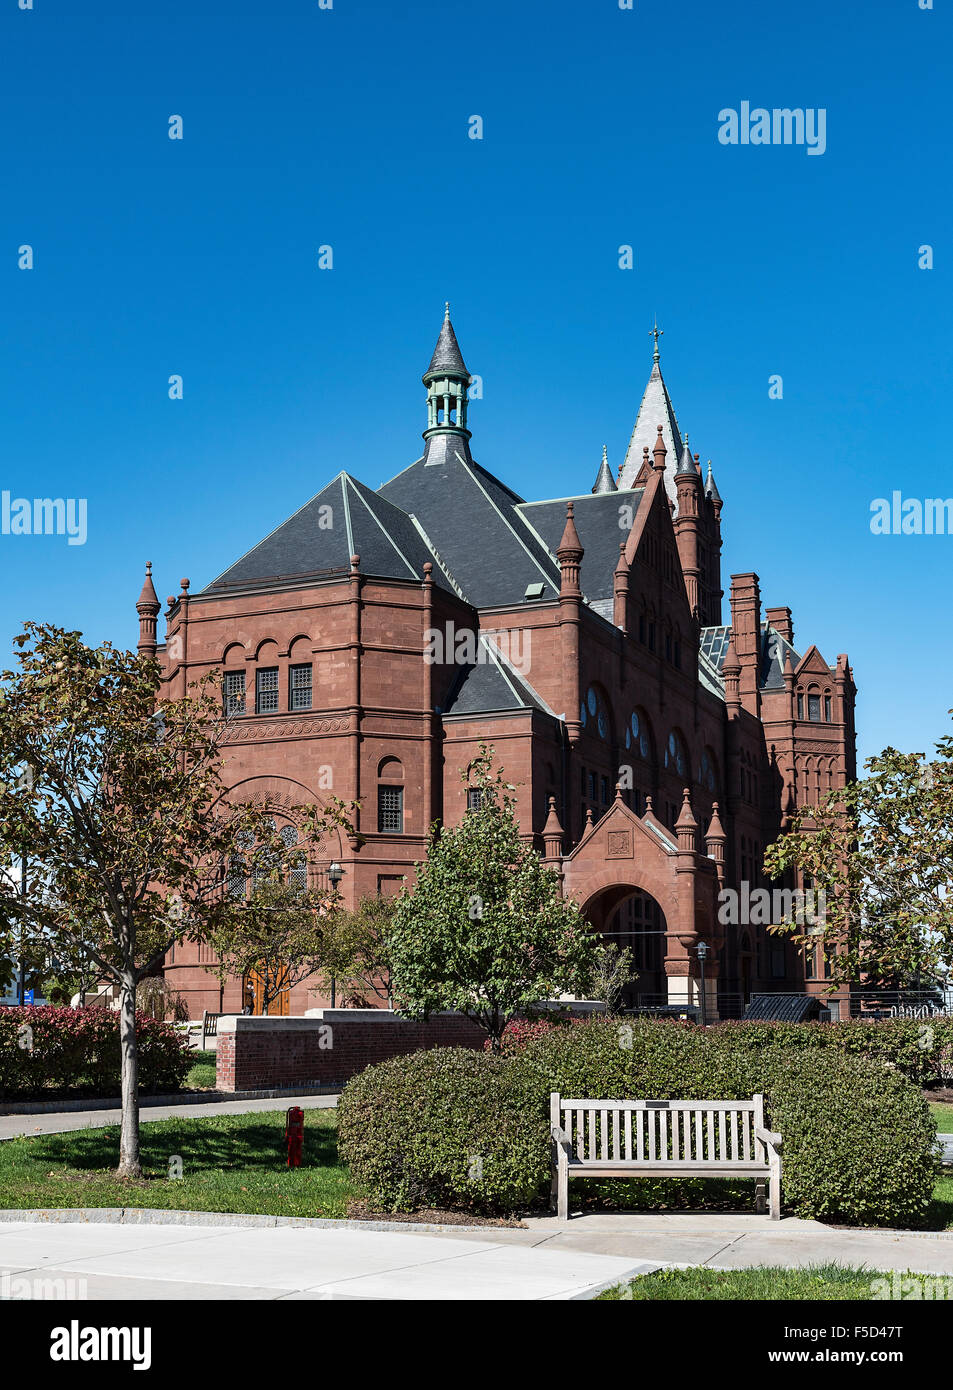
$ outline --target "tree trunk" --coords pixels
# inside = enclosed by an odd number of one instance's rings
[[[136,984],[134,975],[124,975],[121,983],[120,1006],[121,1084],[122,1112],[119,1169],[119,1177],[141,1178],[138,1078],[138,1053],[136,1031]]]

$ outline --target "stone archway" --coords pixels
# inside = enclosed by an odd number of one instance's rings
[[[635,884],[614,884],[596,892],[583,906],[583,911],[595,930],[599,931],[607,942],[632,953],[634,978],[624,991],[620,1003],[624,1008],[639,1005],[657,1006],[668,1002],[668,989],[665,965],[668,928],[663,908],[652,895]]]
[[[695,947],[704,940],[709,948],[706,993],[709,1002],[708,1017],[716,1017],[717,964],[723,933],[717,921],[718,879],[714,860],[699,851],[697,827],[691,814],[687,793],[675,835],[648,810],[641,818],[625,804],[618,788],[614,803],[561,863],[563,891],[601,919],[595,926],[613,926],[611,916],[636,894],[643,899],[642,923],[645,927],[644,898],[658,906],[663,959],[649,958],[657,989],[643,991],[658,995],[657,1003],[688,1004],[698,1001],[698,961]]]

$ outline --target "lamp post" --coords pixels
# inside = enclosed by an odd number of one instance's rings
[[[709,947],[704,941],[700,941],[696,947],[696,954],[699,962],[700,984],[701,1027],[707,1027],[707,1003],[705,977],[705,964],[709,951]]]
[[[328,877],[334,890],[337,890],[345,872],[344,868],[337,860],[331,862],[328,871]],[[330,978],[331,990],[331,1004],[332,1010],[335,1006],[336,1000],[336,982],[333,973]]]
[[[28,861],[25,846],[21,855],[21,872],[20,885],[21,911],[19,927],[19,951],[17,993],[18,1006],[22,1008],[25,1002],[25,983],[24,944],[27,903],[27,875]],[[33,767],[27,764],[17,781],[17,788],[32,791],[34,783]]]

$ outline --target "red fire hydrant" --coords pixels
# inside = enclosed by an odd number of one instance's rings
[[[303,1110],[299,1107],[292,1107],[287,1110],[285,1135],[287,1146],[287,1167],[299,1167],[301,1163],[304,1131],[304,1117]]]

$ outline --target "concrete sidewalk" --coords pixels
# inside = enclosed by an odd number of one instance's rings
[[[377,1298],[391,1300],[576,1299],[664,1266],[706,1266],[717,1270],[761,1266],[801,1267],[832,1262],[874,1270],[953,1276],[953,1234],[840,1229],[790,1217],[778,1223],[757,1215],[661,1215],[595,1214],[562,1222],[547,1216],[528,1218],[524,1228],[430,1226],[381,1222],[369,1223],[131,1210],[10,1214],[10,1221],[0,1220],[0,1299],[11,1278],[64,1280],[68,1298],[173,1299],[195,1296],[234,1299]],[[83,1292],[77,1292],[75,1280],[86,1280]]]
[[[172,1300],[177,1299],[284,1300],[355,1299],[472,1301],[495,1300],[569,1300],[592,1297],[597,1291],[649,1270],[653,1266],[622,1257],[567,1250],[525,1248],[496,1240],[496,1231],[469,1231],[465,1237],[365,1229],[358,1223],[320,1228],[125,1224],[17,1223],[0,1224],[0,1298],[24,1297],[24,1288],[49,1289],[54,1279],[68,1299]]]
[[[142,1124],[173,1118],[185,1120],[223,1115],[285,1110],[292,1106],[308,1109],[337,1107],[338,1096],[334,1094],[319,1095],[310,1093],[303,1095],[290,1095],[271,1098],[153,1106],[140,1108],[140,1120]],[[42,1134],[69,1132],[120,1124],[121,1110],[118,1103],[96,1110],[8,1115],[0,1115],[0,1141],[20,1137],[30,1137]]]

